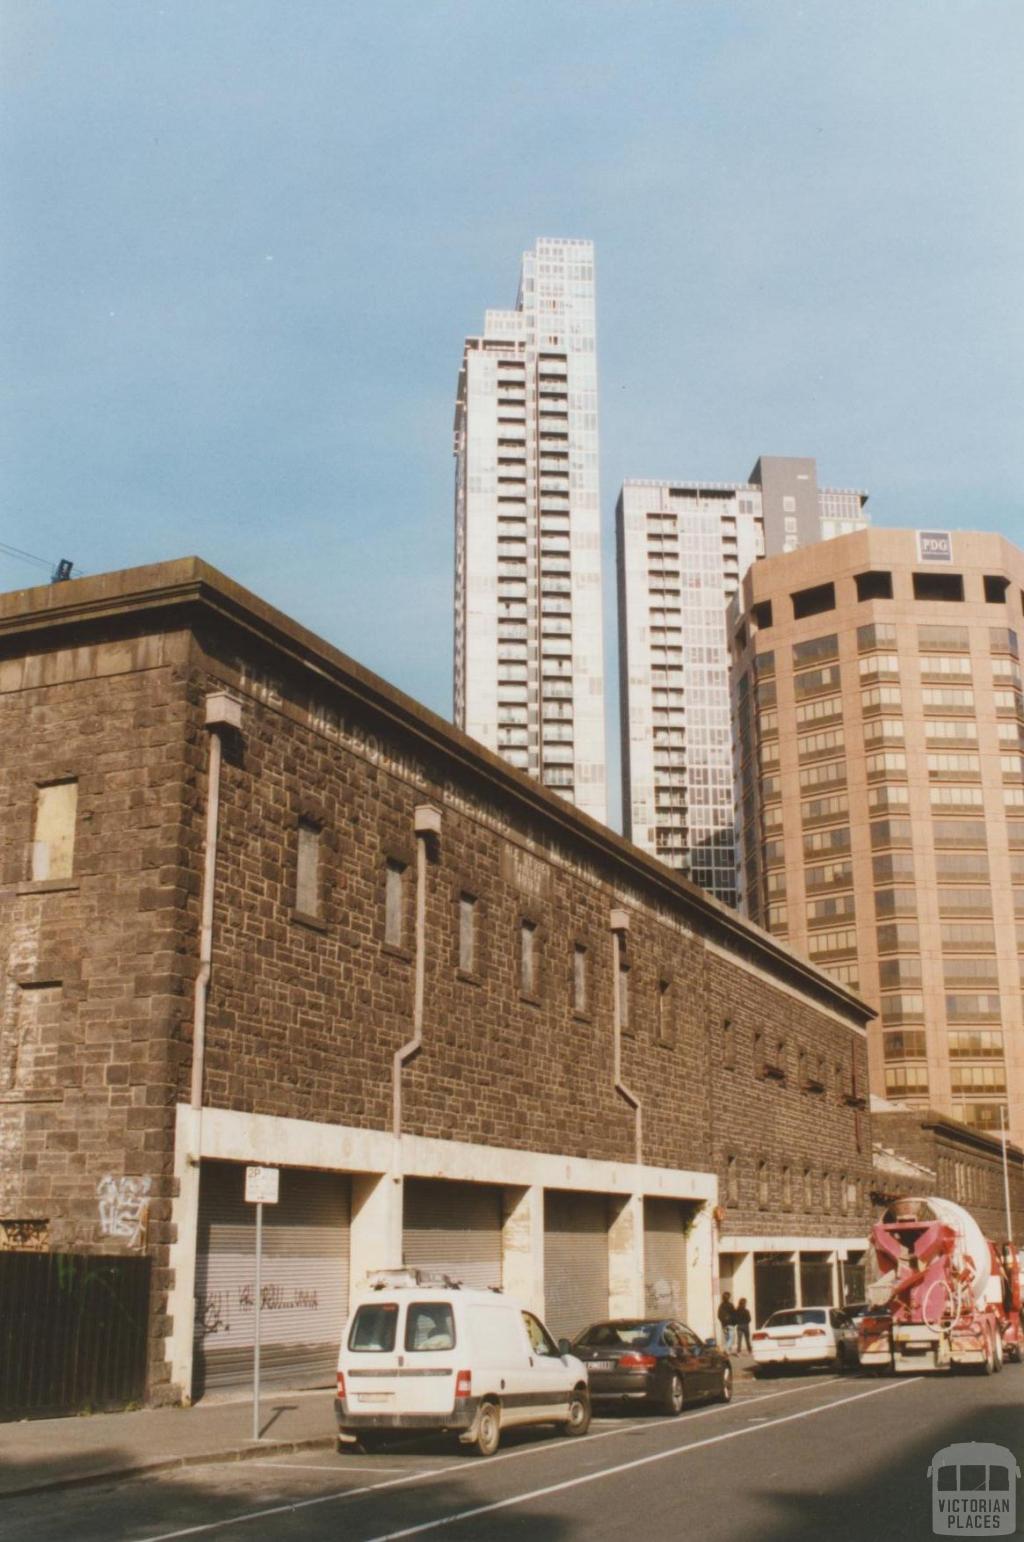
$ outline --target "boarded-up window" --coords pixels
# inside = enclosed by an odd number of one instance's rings
[[[306,820],[300,820],[298,827],[296,894],[296,908],[300,913],[312,917],[320,917],[320,845],[321,833],[318,827]]]
[[[733,1023],[730,1019],[725,1019],[723,1023],[722,1036],[722,1055],[723,1065],[727,1068],[733,1068],[735,1064],[735,1031]]]
[[[629,968],[628,963],[624,957],[620,960],[618,976],[619,1017],[621,1030],[626,1033],[632,1033],[630,1015]]]
[[[476,900],[472,895],[462,893],[459,902],[459,966],[463,971],[472,972],[475,968],[476,942]]]
[[[573,956],[573,1008],[578,1012],[586,1012],[588,1007],[587,958],[587,948],[581,944],[575,944]]]
[[[520,987],[523,994],[530,996],[536,995],[537,987],[537,943],[535,923],[525,920],[521,924],[521,950]]]
[[[10,1093],[53,1085],[57,1071],[62,993],[61,984],[54,982],[26,985],[10,985],[6,996],[3,1018],[0,1022],[0,1093]]]
[[[404,908],[405,864],[391,858],[386,864],[385,881],[385,943],[395,946],[402,946],[404,938]]]
[[[673,991],[671,981],[661,977],[658,981],[656,1007],[658,1040],[661,1044],[672,1045],[675,1036]]]
[[[73,871],[78,784],[74,779],[38,786],[37,793],[35,824],[31,856],[31,878],[36,881],[69,878]]]

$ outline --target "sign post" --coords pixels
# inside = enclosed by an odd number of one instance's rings
[[[279,1196],[279,1168],[248,1166],[246,1170],[245,1199],[256,1206],[254,1331],[253,1390],[253,1440],[257,1442],[260,1438],[260,1341],[262,1286],[262,1224],[264,1203],[277,1204]]]

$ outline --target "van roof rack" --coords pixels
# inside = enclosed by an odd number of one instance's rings
[[[402,1266],[368,1271],[366,1278],[368,1287],[373,1290],[415,1288],[458,1289],[462,1288],[462,1281],[441,1271],[428,1270],[413,1266]]]

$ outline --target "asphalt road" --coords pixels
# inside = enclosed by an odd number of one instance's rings
[[[6,1502],[0,1515],[2,1542],[123,1542],[165,1542],[194,1536],[217,1542],[293,1542],[382,1542],[409,1537],[496,1542],[600,1542],[638,1537],[644,1542],[889,1542],[915,1542],[932,1536],[928,1464],[935,1450],[957,1441],[991,1441],[1013,1450],[1024,1466],[1024,1366],[1007,1366],[1000,1376],[877,1379],[823,1376],[739,1384],[733,1405],[688,1410],[675,1420],[641,1415],[598,1417],[584,1439],[569,1440],[546,1431],[508,1433],[497,1456],[485,1461],[446,1441],[403,1441],[370,1456],[317,1451],[186,1471]],[[1024,1494],[1020,1495],[1020,1535],[1024,1537]]]

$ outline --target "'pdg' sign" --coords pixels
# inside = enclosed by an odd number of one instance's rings
[[[918,556],[920,561],[943,562],[952,562],[953,558],[951,533],[944,531],[917,531]]]

